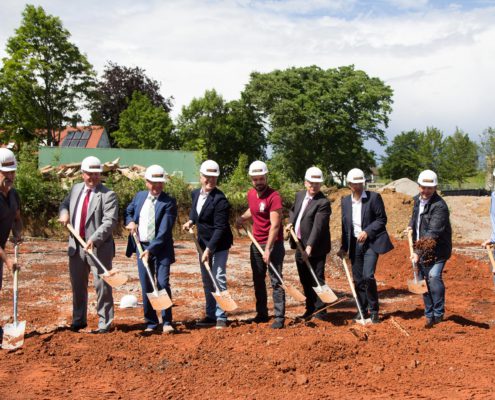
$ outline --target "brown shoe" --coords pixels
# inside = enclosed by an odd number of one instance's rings
[[[434,319],[432,318],[426,318],[426,321],[424,327],[426,329],[431,329],[434,325]]]

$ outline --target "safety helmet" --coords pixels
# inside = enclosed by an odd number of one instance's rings
[[[220,174],[220,169],[218,163],[212,160],[205,160],[201,165],[200,169],[200,173],[205,176],[213,176],[218,177]]]
[[[145,174],[145,179],[151,182],[166,182],[167,178],[167,174],[166,172],[161,166],[157,165],[151,165],[146,169]]]
[[[8,172],[12,171],[16,171],[17,168],[17,164],[16,159],[14,153],[10,150],[6,148],[0,148],[0,171]]]
[[[268,173],[268,169],[266,164],[262,161],[257,160],[257,161],[252,162],[249,167],[249,172],[247,173],[251,176],[260,176],[265,175]]]
[[[425,187],[436,187],[438,183],[437,175],[434,171],[430,170],[423,170],[419,175],[418,180],[418,184]]]
[[[320,183],[324,181],[322,172],[319,168],[315,167],[312,167],[308,168],[305,174],[305,180],[309,182]]]
[[[133,308],[137,307],[138,303],[136,296],[132,295],[133,294],[129,294],[123,296],[120,301],[120,308]]]
[[[103,172],[103,168],[102,167],[101,162],[97,157],[91,156],[87,156],[89,157],[84,158],[81,165],[81,170],[85,172]]]
[[[493,175],[495,176],[495,168],[493,171]]]
[[[364,173],[361,169],[357,168],[353,168],[348,172],[347,177],[347,183],[365,183],[366,179]]]

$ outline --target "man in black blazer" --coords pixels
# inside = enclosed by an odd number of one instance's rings
[[[359,302],[365,318],[370,314],[371,321],[379,324],[379,309],[377,285],[374,275],[379,254],[383,254],[394,249],[386,230],[387,218],[383,201],[378,193],[364,190],[365,178],[362,170],[354,168],[347,174],[347,181],[352,193],[342,199],[342,244],[338,254],[342,258],[348,251],[352,264],[353,278]],[[354,319],[360,319],[359,313]]]
[[[206,301],[206,307],[205,318],[197,322],[197,326],[211,326],[216,325],[217,330],[227,327],[227,314],[219,307],[211,293],[216,291],[209,275],[204,267],[204,263],[209,263],[213,274],[221,291],[227,290],[226,273],[226,266],[229,250],[233,242],[233,237],[229,222],[230,205],[224,194],[216,187],[220,169],[218,164],[212,160],[207,160],[200,166],[200,176],[201,188],[192,191],[192,206],[188,221],[183,226],[184,231],[190,229],[193,225],[197,225],[199,246],[203,249],[203,255],[201,260],[201,272]]]
[[[330,202],[320,190],[323,179],[322,171],[316,167],[311,167],[306,171],[304,184],[306,189],[297,193],[294,204],[289,213],[289,227],[293,227],[304,251],[296,250],[295,259],[300,279],[306,298],[306,309],[301,318],[307,318],[325,305],[312,289],[316,284],[313,277],[306,264],[306,259],[309,261],[321,285],[325,284],[324,272],[327,255],[330,251],[331,245],[329,223],[331,212]],[[314,316],[319,319],[324,319],[327,313],[323,311]],[[290,240],[291,248],[298,248],[291,235]]]

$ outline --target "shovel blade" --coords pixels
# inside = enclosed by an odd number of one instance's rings
[[[330,304],[338,300],[338,298],[328,285],[324,284],[326,285],[322,285],[319,287],[313,287],[313,288],[315,292],[322,301],[327,304]]]
[[[370,318],[361,318],[363,319],[358,319],[355,321],[356,323],[364,326],[367,325],[372,324],[372,322]]]
[[[218,304],[223,310],[228,312],[233,311],[238,308],[238,307],[236,303],[228,291],[229,290],[224,290],[226,291],[216,292],[212,292],[213,297],[214,297]]]
[[[18,348],[22,346],[24,342],[24,334],[26,325],[26,321],[21,321],[15,325],[14,323],[10,324],[6,324],[4,327],[3,339],[2,344],[2,348],[8,350],[13,350]]]
[[[306,298],[297,288],[290,284],[286,283],[283,286],[282,284],[283,289],[291,296],[296,300],[302,302],[303,302],[307,299]]]
[[[423,294],[427,292],[428,292],[428,290],[427,285],[425,280],[417,280],[411,279],[413,280],[408,280],[408,289],[411,293],[418,294]]]
[[[173,304],[166,290],[162,288],[162,290],[155,292],[147,293],[148,298],[154,310],[159,311],[164,310],[170,308]]]
[[[128,278],[127,276],[115,270],[111,270],[108,274],[104,273],[99,275],[101,278],[111,286],[114,287],[123,285],[127,282]]]

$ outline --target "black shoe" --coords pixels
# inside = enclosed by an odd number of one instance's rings
[[[313,310],[306,310],[304,314],[297,318],[303,319],[307,320],[306,319],[310,318],[315,311]]]
[[[79,324],[71,324],[69,329],[73,332],[79,332],[81,330],[86,328],[87,326],[87,324],[77,325]]]
[[[434,319],[432,318],[426,318],[426,321],[424,327],[426,329],[431,329],[434,325]]]
[[[442,314],[441,316],[435,317],[433,317],[433,324],[437,324],[443,321],[444,318]]]
[[[377,313],[371,313],[370,316],[371,321],[373,324],[377,324],[380,323],[379,314]]]
[[[315,319],[317,319],[323,321],[327,321],[328,313],[326,312],[318,312],[312,317]]]
[[[196,326],[205,327],[210,327],[216,325],[216,319],[208,318],[210,317],[206,317],[196,322]]]
[[[227,328],[227,321],[223,319],[218,319],[216,322],[216,329],[223,329]]]
[[[258,324],[261,323],[265,323],[269,321],[269,318],[270,317],[257,314],[254,318],[249,318],[251,319],[246,320],[246,322],[250,323],[254,323]]]
[[[98,329],[93,330],[89,333],[94,334],[106,334],[110,332],[110,329],[100,328]]]
[[[278,320],[276,319],[272,324],[270,327],[272,328],[270,329],[283,329],[284,327],[284,320],[278,319]]]

